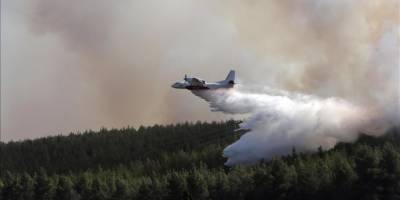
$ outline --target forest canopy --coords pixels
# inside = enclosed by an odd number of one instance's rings
[[[4,143],[0,143],[0,199],[146,199],[400,199],[400,136],[398,128],[393,128],[379,138],[363,135],[354,143],[340,143],[333,149],[324,152],[321,147],[314,153],[297,153],[295,147],[290,155],[261,161],[256,165],[228,167],[224,166],[225,158],[221,156],[223,149],[241,136],[242,132],[235,132],[239,122],[231,120],[224,122],[201,122],[170,125],[157,125],[146,127],[90,131],[62,136],[54,136],[38,139]]]

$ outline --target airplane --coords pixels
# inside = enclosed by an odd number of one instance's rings
[[[221,89],[225,89],[232,88],[235,84],[235,71],[231,70],[228,74],[225,80],[219,81],[214,83],[210,83],[198,78],[192,77],[188,77],[185,74],[184,81],[180,82],[177,82],[172,85],[172,87],[178,89],[199,90],[205,90],[212,89],[210,90]]]

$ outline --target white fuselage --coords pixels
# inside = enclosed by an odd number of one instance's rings
[[[209,83],[201,79],[197,78],[187,78],[185,75],[184,81],[180,82],[177,82],[172,85],[173,88],[179,89],[198,90],[216,89],[225,88],[231,88],[234,86],[235,82],[234,83],[235,75],[235,71],[231,70],[228,75],[226,79],[224,80],[213,83]]]
[[[183,82],[177,82],[172,85],[173,88],[180,89],[197,90],[215,89],[226,88],[231,88],[235,85],[233,83],[231,84],[217,83],[210,83],[204,82],[203,84],[199,85],[195,84],[197,85],[190,84],[189,82],[185,81]]]

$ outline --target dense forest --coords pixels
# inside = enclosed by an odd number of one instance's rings
[[[62,136],[57,136],[14,142],[0,143],[0,200],[22,200],[79,199],[86,200],[149,199],[273,199],[400,199],[400,136],[398,127],[391,129],[383,136],[377,138],[363,135],[354,144],[340,143],[333,149],[324,152],[320,147],[315,153],[299,153],[294,147],[291,155],[260,161],[257,165],[228,167],[224,166],[225,158],[222,157],[222,152],[225,147],[239,138],[243,132],[235,132],[239,122],[232,121],[207,123],[203,122],[169,125],[157,125],[149,127],[114,129],[102,129],[98,132],[90,131]]]

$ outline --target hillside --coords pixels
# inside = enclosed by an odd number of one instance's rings
[[[378,138],[363,136],[353,144],[339,144],[334,149],[327,151],[318,150],[317,153],[297,153],[294,147],[292,154],[284,157],[277,157],[269,161],[265,161],[253,166],[238,166],[230,168],[224,166],[225,159],[221,156],[223,148],[240,137],[240,133],[233,133],[239,123],[235,121],[204,123],[198,122],[163,126],[157,125],[150,127],[115,129],[109,130],[103,129],[98,132],[91,131],[65,136],[57,136],[17,142],[0,143],[0,199],[152,199],[400,199],[400,135],[398,129],[392,129],[383,136]]]

